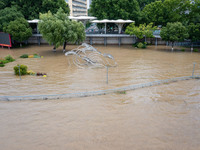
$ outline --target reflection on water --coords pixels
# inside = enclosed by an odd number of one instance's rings
[[[30,101],[0,102],[0,149],[5,150],[28,150],[80,149],[97,150],[107,149],[120,150],[124,149],[129,150],[135,149],[138,150],[164,150],[168,149],[179,150],[200,150],[200,132],[199,128],[200,124],[200,80],[183,81],[130,91],[125,94],[113,94],[102,96],[44,101]],[[124,46],[120,47],[114,46],[105,47],[101,46],[96,46],[98,50],[112,54],[115,58],[119,66],[109,70],[109,85],[106,84],[106,70],[102,69],[79,69],[73,66],[69,67],[67,60],[61,50],[54,53],[50,51],[51,47],[45,46],[37,47],[34,46],[27,49],[8,50],[4,49],[0,49],[0,58],[10,54],[18,59],[14,62],[7,64],[4,68],[0,68],[0,95],[21,95],[44,94],[66,93],[102,89],[106,89],[139,83],[143,83],[163,79],[181,76],[187,76],[192,74],[193,61],[200,65],[199,53],[178,52],[180,53],[166,51],[163,47],[159,47],[154,51],[155,47],[145,50],[139,50],[131,48],[131,46]],[[21,81],[13,74],[13,66],[19,63],[27,65],[29,69],[38,72],[47,72],[48,78],[29,76],[24,76]],[[45,57],[42,59],[19,59],[18,57],[25,53],[33,54],[37,53]],[[195,73],[200,73],[198,68]],[[69,46],[69,50],[75,46]]]

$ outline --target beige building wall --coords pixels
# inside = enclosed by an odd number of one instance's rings
[[[68,3],[69,4],[70,12],[70,16],[76,16],[74,17],[79,16],[88,16],[87,7],[87,0],[68,0],[67,4]]]

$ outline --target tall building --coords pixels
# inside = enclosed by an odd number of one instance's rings
[[[88,9],[89,9],[92,2],[92,0],[88,0]]]
[[[87,13],[87,0],[66,0],[67,4],[68,3],[70,10],[70,16],[76,16],[74,17],[79,16],[85,16],[89,15]]]

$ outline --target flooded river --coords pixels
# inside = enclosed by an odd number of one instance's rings
[[[123,93],[118,93],[101,96],[42,101],[28,101],[0,102],[0,149],[5,150],[52,150],[56,149],[89,150],[153,150],[200,150],[200,80],[194,79],[140,89]],[[80,69],[69,64],[60,47],[55,53],[51,51],[52,47],[48,46],[30,46],[32,47],[10,50],[0,48],[0,59],[9,54],[14,57],[17,61],[6,64],[6,66],[0,69],[0,95],[16,96],[25,95],[30,95],[59,94],[101,90],[137,84],[183,76],[188,76],[192,75],[193,63],[196,62],[195,74],[200,74],[200,54],[187,52],[171,52],[170,47],[160,46],[156,47],[152,46],[145,50],[135,49],[130,46],[94,46],[103,53],[109,53],[113,55],[119,66],[114,68],[109,68],[109,83],[106,85],[106,68],[93,69],[89,68]],[[23,64],[28,66],[28,70],[47,73],[47,77],[25,76],[20,81],[19,77],[14,75],[13,67],[18,64]],[[39,54],[45,58],[33,58],[23,59],[18,57],[25,53],[30,54]],[[77,46],[69,46],[69,51]]]

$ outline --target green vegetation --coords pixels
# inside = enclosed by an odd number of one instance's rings
[[[162,29],[160,34],[162,39],[166,41],[170,41],[172,44],[172,51],[173,49],[174,43],[175,41],[179,41],[180,42],[189,37],[188,31],[185,26],[181,25],[183,24],[179,22],[174,22],[176,23],[167,23],[167,26],[162,28]]]
[[[181,51],[184,52],[186,50],[182,48]]]
[[[4,59],[8,61],[8,62],[12,62],[16,60],[12,58],[13,57],[9,55],[4,58]]]
[[[24,17],[20,11],[18,11],[16,7],[7,7],[3,9],[0,9],[0,31],[3,31],[3,27],[7,27],[11,21],[13,21],[19,18],[23,18]]]
[[[145,41],[144,43],[140,42],[135,44],[137,45],[134,47],[145,49],[146,47]]]
[[[120,94],[126,94],[126,91],[118,91],[115,93]]]
[[[21,58],[41,58],[41,56],[37,54],[30,55],[26,54],[24,54],[19,57]]]
[[[0,2],[0,10],[5,9],[11,7],[15,7],[19,13],[20,12],[24,16],[26,20],[38,19],[39,17],[39,13],[46,13],[49,11],[53,12],[51,13],[56,13],[59,8],[61,8],[63,9],[65,13],[69,14],[70,11],[68,5],[65,1],[65,0],[30,0],[4,0]],[[2,16],[1,13],[0,16]],[[9,15],[9,12],[8,13]]]
[[[135,24],[133,23],[129,25],[126,29],[125,33],[129,34],[130,35],[134,35],[138,38],[138,42],[137,40],[135,47],[142,48],[146,48],[146,43],[143,42],[144,38],[152,38],[153,36],[153,31],[157,28],[155,27],[157,26],[153,27],[153,23],[147,24],[149,25],[143,24],[138,25],[140,26],[135,26]]]
[[[103,0],[105,1],[99,0],[93,0],[89,11],[92,16],[96,16],[99,19],[129,19],[133,20],[137,23],[139,23],[140,17],[141,17],[141,13],[139,5],[137,0]]]
[[[12,58],[13,57],[9,55],[5,57],[3,58],[5,59],[0,59],[0,67],[4,67],[6,63],[12,62],[16,60]]]
[[[160,0],[151,3],[145,6],[142,12],[142,14],[144,21],[148,23],[153,22],[156,24],[154,25],[161,25],[165,26],[168,22],[179,22],[186,23],[190,14],[186,13],[190,9],[191,3],[190,5],[190,0],[166,0],[162,1]]]
[[[16,41],[11,45],[17,46],[19,45],[14,45],[19,42],[20,43],[20,47],[22,46],[22,42],[28,39],[32,34],[32,30],[26,20],[37,19],[39,18],[39,13],[45,13],[49,11],[53,12],[51,13],[56,13],[60,7],[61,8],[62,8],[65,13],[69,15],[69,9],[68,4],[64,1],[66,0],[55,0],[57,1],[51,0],[41,0],[37,1],[33,0],[19,0],[21,1],[15,0],[4,0],[0,2],[0,32],[6,32],[11,34],[11,38]]]
[[[22,44],[21,43],[29,38],[32,34],[32,30],[29,26],[28,22],[23,18],[18,18],[15,20],[10,22],[9,25],[3,28],[4,31],[12,35],[12,39],[16,41],[20,42],[20,46],[22,46]]]
[[[28,54],[24,54],[19,57],[21,58],[28,58]]]
[[[50,44],[54,44],[54,48],[56,48],[64,44],[64,48],[63,48],[64,50],[67,43],[68,42],[69,42],[73,43],[78,42],[78,43],[84,41],[85,37],[85,30],[84,25],[80,22],[74,21],[70,21],[68,18],[67,14],[65,14],[63,10],[60,8],[57,13],[53,15],[50,11],[48,13],[44,14],[40,14],[40,18],[41,20],[39,23],[39,29],[42,34],[44,39]]]
[[[199,52],[199,50],[198,49],[194,49],[194,52]]]
[[[191,41],[191,50],[193,50],[193,42],[196,42],[200,40],[200,24],[197,24],[191,23],[186,27],[188,28],[189,38]]]
[[[26,75],[27,73],[27,66],[25,65],[19,65],[19,64],[13,68],[15,73],[15,75],[22,75]],[[20,70],[20,74],[19,74],[19,70]],[[21,69],[19,69],[19,68],[20,68]]]

